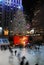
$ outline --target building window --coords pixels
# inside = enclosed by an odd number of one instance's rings
[[[17,4],[20,4],[20,0],[17,0]]]
[[[19,4],[20,4],[20,0],[19,0]]]
[[[7,0],[9,1],[11,0]]]
[[[14,1],[15,3],[15,0]]]
[[[17,4],[18,2],[18,0],[17,0]]]
[[[13,0],[10,1],[13,2]]]

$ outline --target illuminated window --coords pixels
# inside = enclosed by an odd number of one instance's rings
[[[17,4],[18,2],[18,0],[17,0]]]
[[[14,1],[15,3],[15,0]]]
[[[20,0],[19,0],[19,4],[20,4]]]
[[[5,0],[5,5],[10,6],[17,7],[15,8],[21,9],[22,7],[22,0]],[[0,0],[1,1],[3,0]]]

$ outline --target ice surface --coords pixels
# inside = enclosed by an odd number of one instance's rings
[[[3,51],[5,50],[1,51],[0,49],[0,65],[20,65],[20,62],[23,56],[27,57],[25,58],[25,62],[28,61],[30,65],[36,65],[34,64],[39,63],[39,65],[44,65],[44,46],[39,48],[41,49],[40,50],[35,52],[35,51],[28,48],[21,48],[23,49],[17,48],[13,49],[13,55],[8,51],[10,50]],[[15,54],[15,50],[17,50],[17,53],[15,57]]]

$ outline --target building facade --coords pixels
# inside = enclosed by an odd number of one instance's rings
[[[0,3],[0,27],[2,26],[1,22],[2,24],[3,12],[3,4],[1,0]]]
[[[2,26],[4,28],[9,27],[7,28],[12,28],[10,27],[11,21],[13,21],[14,15],[16,10],[18,9],[22,9],[22,0],[0,0],[0,21],[1,25],[0,26]]]

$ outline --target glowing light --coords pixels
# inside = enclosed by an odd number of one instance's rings
[[[2,28],[1,26],[0,28],[0,34],[1,34],[3,29]]]
[[[19,9],[23,9],[22,2],[22,0],[5,0],[5,5],[10,6],[12,6],[12,8],[15,7]],[[3,0],[0,0],[1,1]]]
[[[0,27],[0,30],[2,30],[2,27]]]
[[[21,6],[16,7],[19,9],[21,9]]]
[[[25,46],[27,44],[28,40],[28,36],[20,36],[16,35],[18,36],[14,36],[14,44],[17,45],[21,44],[21,45]]]
[[[27,31],[27,35],[28,34],[31,32]]]
[[[4,34],[5,36],[9,34],[9,30],[4,30]]]
[[[1,3],[3,1],[1,0],[0,0]]]
[[[30,32],[30,34],[34,34],[34,30],[33,28]]]
[[[28,40],[28,37],[27,36],[23,36],[20,40],[20,43],[24,46],[25,46]]]

